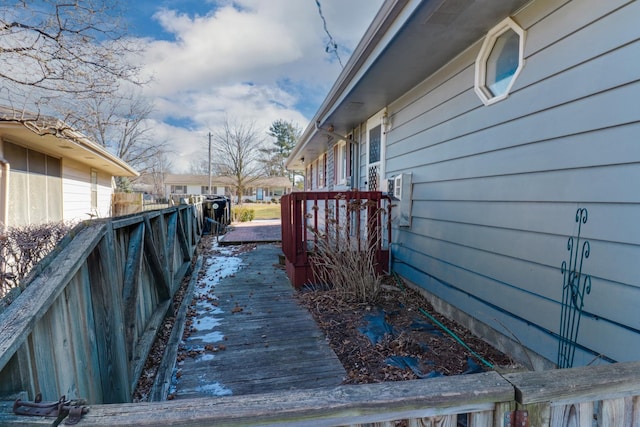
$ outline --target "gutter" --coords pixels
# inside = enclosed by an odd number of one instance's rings
[[[118,166],[128,172],[134,177],[138,177],[140,174],[127,163],[92,141],[86,136],[79,132],[69,128],[66,128],[61,131],[63,137],[66,139],[74,142],[84,149]]]

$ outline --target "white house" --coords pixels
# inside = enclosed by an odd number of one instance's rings
[[[423,0],[387,0],[383,5],[289,158],[287,168],[306,171],[306,190],[343,189],[393,190],[396,202],[390,267],[429,298],[438,309],[463,322],[488,341],[524,361],[530,358],[537,367],[584,365],[636,360],[640,352],[640,268],[640,139],[640,1],[619,0]]]
[[[212,176],[211,181],[211,191],[209,191],[209,175],[181,174],[169,174],[164,177],[164,182],[167,196],[172,195],[204,195],[211,194],[225,196],[235,196],[235,188],[236,182],[233,178],[225,176]],[[242,196],[242,200],[259,201],[263,201],[268,202],[272,200],[279,200],[282,195],[292,192],[292,182],[286,177],[262,177],[248,180]]]
[[[111,216],[111,197],[114,190],[113,176],[134,177],[139,175],[133,168],[63,122],[53,118],[27,113],[14,113],[11,109],[1,108],[0,116],[0,223],[10,226],[17,226],[59,221],[75,221],[98,217]]]

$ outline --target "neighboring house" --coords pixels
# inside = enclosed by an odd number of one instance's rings
[[[423,291],[440,310],[461,321],[498,347],[525,360],[527,356],[517,342],[525,345],[538,367],[581,365],[636,360],[640,352],[640,268],[640,38],[640,1],[600,0],[409,1],[390,0],[384,4],[287,161],[287,168],[305,171],[307,190],[333,189],[394,190],[395,201],[391,269]],[[583,269],[581,276],[569,274],[574,264]]]
[[[236,182],[233,178],[224,176],[213,176],[211,180],[211,187],[212,191],[209,191],[209,175],[177,174],[169,174],[165,176],[164,182],[167,196],[174,195],[205,195],[209,194],[229,196],[236,196],[235,184]],[[242,196],[242,200],[263,201],[279,200],[282,195],[290,193],[292,189],[291,181],[286,177],[264,177],[250,180],[245,188]]]
[[[15,113],[6,108],[0,108],[0,223],[10,226],[19,226],[60,221],[76,221],[89,219],[93,217],[105,217],[111,215],[111,198],[114,190],[113,177],[118,176],[133,177],[139,175],[133,168],[63,122],[53,118],[27,113]]]

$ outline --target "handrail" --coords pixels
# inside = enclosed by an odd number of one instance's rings
[[[285,256],[287,273],[294,287],[299,288],[313,279],[313,269],[309,253],[317,249],[319,236],[329,236],[342,228],[348,240],[353,233],[353,245],[360,250],[367,249],[369,244],[374,246],[378,273],[388,270],[389,252],[387,244],[391,241],[391,216],[388,211],[391,205],[387,196],[381,192],[373,191],[315,191],[313,192],[294,192],[281,197],[282,250]]]

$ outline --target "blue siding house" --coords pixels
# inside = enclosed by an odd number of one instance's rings
[[[466,325],[478,335],[536,369],[637,360],[640,354],[640,24],[640,1],[606,0],[386,0],[286,163],[288,168],[305,171],[307,191],[353,189],[387,191],[395,197],[390,268],[423,294],[438,310]]]

